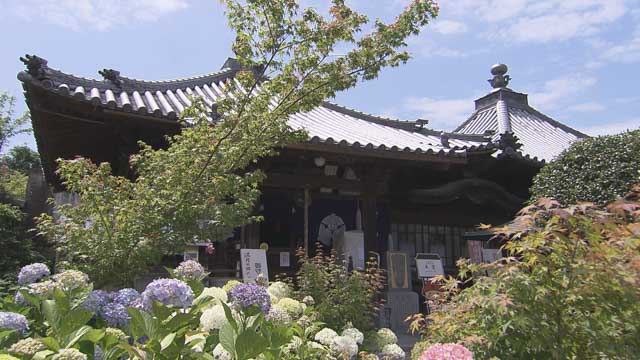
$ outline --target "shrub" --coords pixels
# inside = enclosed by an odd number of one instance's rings
[[[9,288],[15,285],[16,271],[20,266],[33,259],[30,239],[25,237],[25,231],[23,223],[24,215],[19,208],[8,204],[0,203],[0,277],[0,297],[5,296]]]
[[[582,201],[594,202],[601,205],[614,200],[628,192],[632,185],[638,182],[640,174],[640,130],[635,130],[616,135],[596,137],[582,140],[575,143],[563,152],[553,161],[544,167],[534,179],[531,189],[532,200],[545,197],[555,199],[564,204],[570,204]]]
[[[563,208],[555,201],[543,199],[521,211],[520,220],[529,227],[529,231],[512,233],[508,228],[502,229],[509,241],[502,248],[511,256],[490,264],[471,264],[467,260],[459,262],[461,279],[474,284],[460,291],[461,280],[451,278],[445,284],[446,294],[450,299],[441,308],[426,317],[418,316],[412,325],[421,331],[425,340],[431,344],[457,342],[472,350],[478,360],[494,356],[504,359],[593,359],[597,358],[620,359],[637,358],[640,342],[640,185],[624,198],[610,204],[606,208],[585,204]]]
[[[312,297],[318,312],[319,320],[325,323],[331,328],[340,329],[350,323],[357,328],[366,331],[371,330],[380,305],[379,295],[384,286],[385,277],[382,270],[377,267],[375,261],[368,262],[365,272],[356,271],[348,272],[346,266],[338,260],[334,253],[328,255],[324,253],[320,244],[318,243],[315,256],[311,257],[306,256],[303,249],[299,249],[297,254],[299,258],[300,268],[295,277],[296,292],[297,298],[301,300],[308,296]]]
[[[224,290],[217,288],[202,289],[176,277],[171,279],[159,279],[149,284],[141,294],[132,288],[111,291],[93,290],[86,274],[71,269],[51,276],[49,269],[42,264],[32,264],[21,269],[21,287],[18,295],[4,301],[0,309],[0,355],[8,353],[22,360],[45,360],[65,358],[114,360],[154,358],[161,359],[269,359],[298,360],[349,359],[359,352],[364,337],[361,331],[350,326],[343,330],[342,336],[317,321],[317,313],[313,305],[304,306],[289,298],[283,298],[272,303],[265,286],[254,284],[239,284],[234,286],[228,299]],[[397,338],[387,330],[385,337],[392,340],[379,353],[381,359],[402,359],[405,355],[395,342]],[[304,311],[289,313],[277,307],[288,308],[297,303]],[[193,266],[187,262],[181,264],[182,270]],[[171,270],[171,276],[185,274]],[[369,354],[369,358],[378,358],[377,354]]]

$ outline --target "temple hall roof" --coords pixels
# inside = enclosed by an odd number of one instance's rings
[[[226,95],[229,82],[236,81],[234,77],[241,67],[234,59],[227,60],[218,72],[195,77],[166,81],[144,81],[121,76],[118,71],[110,69],[100,70],[103,80],[90,79],[69,74],[50,68],[45,60],[36,56],[27,56],[21,59],[27,67],[27,71],[19,72],[18,77],[25,85],[41,87],[47,91],[80,102],[89,103],[96,107],[176,122],[186,107],[190,106],[195,97],[200,97],[210,106]],[[327,102],[309,112],[296,114],[290,117],[289,124],[293,129],[305,129],[309,136],[309,142],[362,149],[370,149],[394,153],[408,153],[417,155],[465,157],[468,151],[493,149],[493,144],[483,134],[445,133],[424,128],[425,121],[405,121],[380,117]]]
[[[491,92],[475,101],[476,110],[470,117],[453,132],[463,134],[492,134],[492,140],[497,143],[508,133],[514,135],[519,143],[519,147],[506,152],[498,152],[496,156],[520,156],[528,159],[548,162],[558,155],[572,143],[588,136],[543,114],[530,106],[529,107],[527,94],[515,92],[507,87],[510,78],[506,73],[507,69],[505,65],[495,65],[492,71],[494,78],[489,81],[495,89]]]

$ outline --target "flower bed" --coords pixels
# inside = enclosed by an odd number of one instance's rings
[[[349,324],[339,329],[332,329],[319,322],[314,300],[311,296],[294,293],[285,282],[249,284],[232,281],[221,288],[202,288],[201,281],[206,274],[196,262],[184,262],[176,270],[170,270],[171,278],[153,280],[142,293],[128,288],[111,291],[93,289],[88,277],[83,272],[68,270],[52,275],[44,264],[34,264],[23,267],[19,276],[20,288],[13,299],[4,300],[0,313],[0,356],[4,359],[39,360],[54,359],[93,360],[114,360],[126,358],[197,359],[376,359],[397,360],[404,359],[405,354],[397,344],[397,337],[390,329],[382,329],[365,333]]]

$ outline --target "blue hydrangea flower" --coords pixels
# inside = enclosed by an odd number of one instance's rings
[[[9,312],[0,312],[0,329],[5,330],[16,330],[22,334],[26,334],[28,327],[28,322],[27,318],[23,315],[17,313]]]
[[[172,306],[184,308],[191,306],[194,299],[194,294],[192,290],[185,282],[175,279],[158,279],[153,281],[147,286],[142,294],[142,299],[145,309],[150,310],[154,301],[157,301],[166,306],[172,305]]]
[[[105,305],[102,310],[102,317],[110,326],[115,327],[122,327],[127,326],[130,320],[130,317],[127,311],[127,307],[119,303],[112,302]]]
[[[27,265],[21,268],[18,277],[18,285],[25,285],[33,283],[41,279],[50,275],[50,271],[46,264],[40,263],[32,263],[34,264]]]
[[[271,307],[271,299],[265,287],[254,284],[241,284],[232,288],[230,292],[230,298],[234,304],[242,308],[247,308],[253,305],[257,305],[263,313],[268,314]]]
[[[177,277],[189,280],[199,280],[203,278],[205,273],[203,266],[199,262],[192,260],[188,260],[180,263],[178,267],[174,271],[174,275]]]
[[[85,300],[82,305],[82,307],[96,314],[100,314],[101,315],[103,307],[108,304],[111,300],[112,295],[108,292],[103,290],[93,290]]]
[[[140,297],[140,293],[136,290],[131,288],[125,288],[120,290],[114,295],[113,300],[114,302],[122,305],[126,307],[131,307],[133,302]]]

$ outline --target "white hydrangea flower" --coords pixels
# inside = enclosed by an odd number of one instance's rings
[[[325,328],[316,333],[314,340],[315,340],[324,345],[329,346],[331,345],[333,341],[338,335],[335,331],[329,328]]]
[[[286,297],[280,299],[274,306],[274,308],[284,311],[294,318],[297,318],[301,316],[304,310],[301,303],[294,299]]]
[[[405,353],[401,347],[396,344],[386,344],[382,349],[380,356],[386,359],[393,360],[401,360],[405,359]]]
[[[62,272],[54,275],[53,278],[65,291],[69,291],[80,288],[84,288],[88,287],[89,283],[89,279],[88,275],[83,272],[75,270],[66,270]]]
[[[364,334],[357,329],[352,327],[351,328],[347,328],[342,332],[342,336],[348,336],[352,338],[357,344],[362,344],[364,339]]]
[[[222,302],[227,303],[228,301],[228,296],[227,292],[223,289],[218,287],[208,287],[210,288],[205,288],[201,294],[196,298],[196,301],[200,300],[206,297],[210,297],[214,299],[216,303]]]
[[[233,356],[227,351],[225,350],[221,344],[218,344],[214,349],[212,352],[214,359],[219,360],[233,360]]]
[[[276,303],[277,302],[281,299],[289,296],[290,292],[289,286],[286,283],[278,281],[279,282],[273,282],[267,289],[268,293],[277,299]]]
[[[309,295],[308,295],[304,297],[302,301],[305,305],[311,306],[315,304],[315,301],[313,297]]]
[[[356,356],[358,352],[358,346],[354,339],[348,336],[336,336],[330,346],[330,350],[331,348],[332,353],[339,355],[346,355],[350,358]]]
[[[379,347],[381,348],[389,344],[396,344],[398,339],[394,332],[390,329],[386,328],[382,328],[377,331],[377,338]]]
[[[30,357],[34,355],[39,351],[46,350],[46,346],[40,341],[29,337],[21,340],[14,344],[9,348],[9,352],[13,354]]]
[[[219,304],[216,305],[202,312],[200,319],[200,324],[202,329],[206,331],[218,330],[222,328],[222,326],[228,322],[223,306]]]
[[[74,348],[64,348],[66,349],[61,349],[51,358],[54,360],[87,360],[87,355]]]

